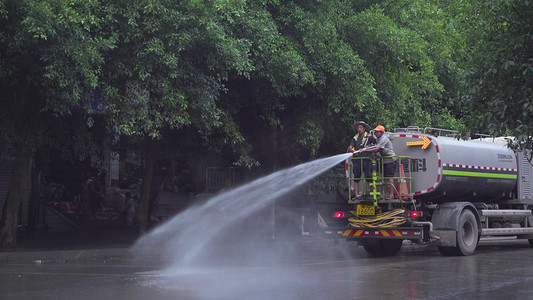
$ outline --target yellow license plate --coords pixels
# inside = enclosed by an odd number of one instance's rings
[[[358,206],[357,204],[357,212],[356,210],[357,215],[375,215],[375,206],[371,205],[363,205],[359,204]]]

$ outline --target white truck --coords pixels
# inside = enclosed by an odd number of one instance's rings
[[[396,154],[397,169],[394,178],[395,199],[383,198],[385,186],[390,181],[381,174],[381,158],[376,156],[364,158],[354,156],[346,161],[347,182],[349,187],[348,196],[345,203],[321,202],[317,204],[319,230],[328,237],[359,241],[369,254],[377,256],[395,255],[400,249],[405,239],[415,243],[436,245],[442,255],[470,255],[474,253],[481,236],[513,236],[527,240],[533,247],[532,186],[533,167],[526,153],[512,151],[503,143],[498,143],[491,139],[460,140],[453,136],[453,131],[431,128],[407,127],[388,133]],[[373,178],[360,178],[362,187],[366,195],[355,200],[350,200],[353,186],[352,162],[357,159],[371,159],[373,167]]]

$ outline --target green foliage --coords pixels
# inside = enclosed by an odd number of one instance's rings
[[[110,120],[113,128],[116,132],[131,135],[158,137],[163,127],[178,128],[189,125],[197,128],[208,135],[216,128],[222,127],[226,118],[216,102],[220,92],[224,90],[224,82],[228,77],[228,72],[234,71],[242,76],[247,76],[252,69],[249,58],[250,41],[236,37],[228,29],[243,13],[243,2],[237,1],[217,2],[180,1],[175,3],[170,1],[156,2],[135,1],[127,5],[120,1],[116,1],[105,7],[107,25],[116,41],[114,50],[107,53],[105,70],[102,82],[106,104],[112,116]],[[230,126],[225,129],[233,132]]]
[[[531,62],[524,58],[530,47],[530,2],[502,1],[493,7],[484,3],[393,0],[371,1],[324,0],[320,1],[168,0],[0,0],[0,137],[4,146],[13,140],[17,147],[43,154],[56,152],[66,159],[90,159],[98,156],[98,144],[105,136],[122,135],[136,147],[155,145],[150,139],[163,139],[166,153],[179,153],[183,162],[196,155],[204,167],[207,149],[214,155],[225,156],[232,163],[250,168],[260,166],[267,170],[280,168],[298,161],[343,152],[355,129],[351,126],[355,120],[364,120],[373,125],[382,124],[388,128],[407,125],[460,127],[466,104],[481,113],[470,117],[477,124],[486,119],[516,123],[508,127],[529,138],[530,121]],[[458,85],[474,87],[463,91],[462,102],[457,99]],[[486,34],[475,36],[474,31],[481,28]],[[449,13],[458,16],[450,22]],[[150,152],[152,161],[159,154]],[[467,77],[458,77],[463,69]],[[512,101],[508,106],[503,99]]]
[[[69,115],[76,114],[79,118],[83,113],[79,106],[97,85],[102,59],[101,52],[109,47],[108,41],[93,33],[98,32],[100,20],[95,12],[98,7],[98,1],[38,1],[26,0],[18,1],[4,0],[0,7],[0,86],[2,90],[0,109],[3,115],[1,125],[3,144],[16,143],[24,143],[26,150],[33,152],[37,149],[51,149],[57,141],[73,145],[70,131],[62,131],[57,127],[65,123],[72,125]],[[75,147],[62,147],[71,150]],[[13,153],[6,155],[17,155]]]
[[[245,167],[249,169],[260,166],[260,163],[249,155],[240,155],[237,161],[234,162],[233,165],[241,167]]]
[[[468,127],[473,132],[483,131],[495,135],[505,134],[511,132],[516,138],[514,148],[522,148],[533,149],[533,121],[531,117],[533,112],[532,92],[533,88],[533,62],[531,55],[533,48],[533,25],[531,21],[533,14],[533,1],[527,1],[504,0],[505,1],[487,2],[480,1],[472,2],[454,1],[451,6],[454,10],[457,26],[461,29],[464,40],[461,64],[464,69],[464,76],[462,88],[462,99],[468,108]]]
[[[306,5],[298,5],[292,2],[271,7],[270,11],[276,23],[280,35],[285,37],[293,50],[289,51],[289,55],[274,53],[268,63],[276,63],[279,56],[286,63],[295,64],[300,72],[289,69],[282,73],[276,72],[274,68],[269,78],[278,78],[282,76],[280,81],[294,86],[289,93],[287,88],[281,89],[273,82],[279,100],[272,102],[278,109],[278,115],[283,117],[278,127],[292,127],[291,123],[296,123],[297,133],[292,138],[312,156],[317,156],[326,136],[332,131],[328,125],[330,121],[346,125],[353,123],[354,115],[359,115],[372,111],[371,107],[377,101],[372,79],[358,55],[339,37],[338,26],[339,21],[335,16],[343,9],[338,3],[328,1]],[[282,74],[294,75],[287,78]],[[326,151],[337,151],[331,148]]]
[[[431,116],[425,108],[438,100],[434,97],[443,89],[434,71],[434,63],[428,55],[429,44],[415,28],[404,27],[401,23],[389,16],[387,11],[379,6],[374,6],[351,17],[346,24],[345,30],[347,39],[351,41],[353,46],[367,63],[371,73],[376,80],[376,88],[378,96],[385,104],[385,108],[379,122],[394,125],[422,124],[427,125],[431,124]],[[396,2],[391,11],[395,11],[400,4]],[[401,14],[400,20],[407,16]]]
[[[313,119],[309,119],[302,124],[299,131],[300,135],[301,135],[297,141],[298,143],[309,150],[311,154],[314,158],[318,153],[317,153],[324,135],[324,131],[320,123],[314,123]]]
[[[344,150],[355,129],[351,127],[355,120],[365,120],[372,125],[382,124],[389,128],[409,125],[462,128],[463,102],[456,100],[457,88],[460,78],[455,56],[462,51],[458,19],[449,20],[448,14],[458,7],[445,3],[422,1],[270,1],[216,0],[156,1],[151,0],[75,1],[3,0],[0,7],[2,58],[0,71],[3,87],[25,89],[31,85],[37,97],[31,97],[37,114],[49,111],[62,118],[75,113],[85,123],[68,122],[74,127],[79,126],[80,137],[73,139],[75,154],[63,153],[67,157],[90,156],[94,150],[94,136],[84,128],[105,120],[108,133],[131,136],[140,140],[145,137],[160,139],[164,132],[187,133],[179,143],[184,154],[199,147],[198,141],[221,154],[230,152],[233,161],[240,165],[269,167],[266,161],[273,157],[272,164],[291,163],[297,160],[337,153]],[[50,126],[46,131],[62,128],[59,134],[73,133],[53,122],[34,119]],[[9,102],[11,111],[23,106],[12,97]],[[281,158],[272,153],[284,153]]]
[[[43,73],[38,75],[44,90],[51,94],[47,98],[47,108],[60,115],[67,113],[82,100],[87,90],[91,90],[97,87],[99,74],[102,60],[101,51],[108,49],[111,45],[109,41],[93,34],[93,32],[98,31],[101,19],[93,13],[99,3],[95,1],[23,1],[30,7],[26,8],[29,13],[22,22],[23,29],[25,35],[24,39],[40,52],[35,54],[43,66]]]

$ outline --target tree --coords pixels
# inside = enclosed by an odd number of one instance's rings
[[[480,132],[495,135],[512,135],[516,138],[511,145],[515,149],[533,149],[533,121],[531,117],[533,110],[533,56],[533,41],[530,37],[533,33],[533,25],[531,21],[533,14],[533,2],[529,1],[505,0],[488,2],[480,1],[469,2],[461,1],[452,1],[450,9],[453,13],[456,26],[464,37],[461,55],[461,65],[464,70],[462,90],[462,99],[469,112],[467,116],[468,126],[471,132]]]
[[[151,174],[160,150],[165,148],[163,134],[176,139],[183,154],[208,149],[238,164],[250,166],[261,165],[264,171],[270,171],[314,157],[337,153],[344,149],[353,131],[352,122],[362,119],[388,126],[419,124],[426,125],[453,124],[458,111],[449,103],[453,98],[456,72],[450,49],[456,39],[447,39],[445,15],[436,5],[422,1],[255,1],[233,0],[224,1],[118,0],[102,3],[95,1],[69,1],[3,0],[0,7],[1,85],[6,91],[0,112],[7,115],[0,128],[14,138],[12,144],[17,148],[22,140],[28,160],[37,149],[47,149],[55,138],[45,135],[50,130],[60,135],[69,131],[59,131],[61,121],[72,114],[85,122],[75,129],[82,131],[94,121],[95,106],[106,125],[106,134],[124,136],[145,153],[140,212],[141,230],[147,229]],[[22,107],[31,107],[30,111],[17,116]],[[37,134],[30,128],[45,128],[44,133]]]
[[[438,126],[445,123],[445,127],[462,125],[454,118],[461,112],[451,103],[455,94],[453,89],[457,72],[451,55],[457,35],[447,28],[446,15],[440,8],[422,1],[380,1],[380,4],[343,1],[323,1],[316,3],[296,1],[285,2],[267,1],[248,2],[234,1],[224,7],[224,14],[231,17],[222,22],[227,32],[237,39],[250,44],[249,57],[250,71],[243,74],[233,73],[223,82],[226,92],[220,94],[218,106],[224,113],[227,130],[203,131],[210,141],[214,133],[235,133],[244,137],[237,144],[250,144],[245,149],[267,168],[275,169],[302,159],[333,153],[343,148],[353,130],[352,125],[355,120],[364,119],[372,123],[379,122],[389,126],[405,125]],[[276,158],[276,153],[284,153]]]
[[[86,92],[97,85],[97,76],[101,61],[100,51],[109,45],[105,40],[91,34],[99,25],[99,18],[90,12],[98,3],[94,1],[39,1],[27,0],[19,1],[3,0],[0,6],[0,85],[3,92],[0,104],[3,145],[13,145],[3,149],[5,153],[12,157],[13,173],[11,184],[3,210],[0,225],[0,240],[2,248],[16,245],[16,227],[18,223],[18,212],[23,195],[23,188],[29,179],[29,163],[39,145],[40,130],[53,131],[51,118],[72,114],[74,110],[78,110]]]
[[[158,141],[161,137],[161,131],[166,128],[177,129],[187,126],[193,126],[208,134],[213,128],[232,128],[222,123],[227,117],[217,104],[219,94],[224,88],[223,82],[230,70],[242,74],[249,72],[248,57],[249,42],[234,38],[224,25],[232,15],[226,13],[226,6],[233,6],[234,2],[229,2],[225,5],[215,2],[179,1],[114,1],[104,7],[106,19],[107,34],[115,41],[115,48],[105,54],[105,62],[101,80],[102,103],[107,109],[110,132],[127,135],[142,140],[143,147],[146,151],[143,180],[141,189],[139,217],[142,232],[147,229],[150,188],[154,162],[158,154]],[[239,139],[238,131],[233,131],[228,134],[236,134],[235,140]]]
[[[424,1],[381,1],[375,2],[329,1],[313,2],[292,1],[280,3],[269,3],[267,18],[260,20],[267,25],[272,19],[275,27],[265,26],[259,32],[236,21],[233,26],[239,26],[240,37],[252,40],[252,64],[255,68],[250,74],[250,80],[237,79],[234,85],[230,79],[228,85],[232,99],[243,97],[254,100],[234,106],[235,111],[243,110],[252,114],[236,120],[248,120],[241,128],[250,128],[254,133],[244,135],[250,137],[262,131],[264,136],[276,136],[268,133],[273,131],[282,135],[290,131],[294,146],[292,150],[297,153],[308,152],[310,157],[330,154],[343,149],[353,131],[352,125],[355,120],[364,119],[371,123],[381,123],[390,127],[401,125],[438,126],[443,124],[447,127],[462,125],[455,118],[460,111],[450,104],[455,96],[454,87],[457,71],[451,53],[457,36],[447,25],[445,12],[435,5],[428,4]],[[262,39],[255,36],[265,37],[269,41],[284,41],[275,48],[263,45]],[[270,140],[269,147],[279,147],[279,143]],[[283,63],[279,63],[279,58],[283,58]],[[299,156],[292,153],[293,159]]]

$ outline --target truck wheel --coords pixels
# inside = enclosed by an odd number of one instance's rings
[[[401,248],[404,240],[396,239],[385,240],[381,239],[364,239],[362,242],[363,247],[370,255],[383,257],[384,256],[393,256],[397,254]]]
[[[459,255],[464,255],[462,256],[470,255],[474,253],[478,243],[479,239],[478,224],[476,218],[471,210],[465,209],[461,214],[459,221],[459,229],[457,237],[457,247],[459,251]]]
[[[478,230],[478,224],[473,212],[468,209],[462,210],[459,220],[459,224],[456,241],[456,247],[437,247],[440,253],[445,256],[465,256],[473,254],[477,246],[480,237]]]

